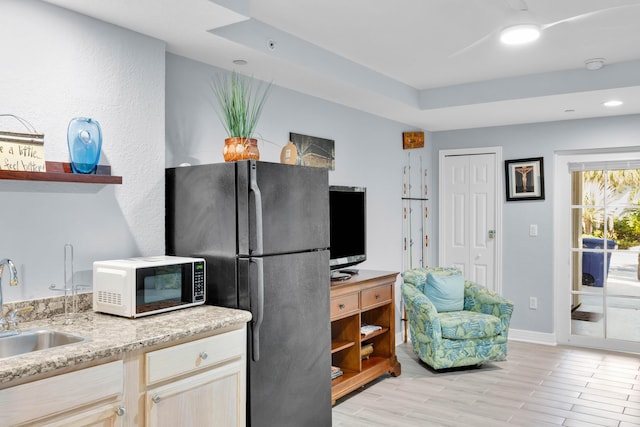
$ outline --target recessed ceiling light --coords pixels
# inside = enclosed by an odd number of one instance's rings
[[[623,102],[619,100],[610,100],[605,102],[602,104],[606,107],[615,107],[619,106],[623,104]]]
[[[564,112],[567,113],[571,113],[575,112],[575,109],[565,109]]]
[[[500,41],[505,44],[512,45],[518,45],[528,43],[536,40],[540,37],[541,33],[540,27],[535,24],[520,24],[516,25],[510,26],[501,31],[500,37]]]
[[[238,59],[231,61],[236,65],[246,65],[248,62],[246,60],[242,59]]]
[[[585,61],[585,65],[587,69],[588,70],[592,71],[601,69],[604,65],[605,63],[605,59],[603,58],[592,58]]]

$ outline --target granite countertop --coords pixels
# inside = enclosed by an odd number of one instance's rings
[[[170,342],[229,327],[239,326],[251,320],[251,314],[247,311],[205,305],[134,319],[130,319],[88,311],[83,311],[74,315],[70,324],[66,323],[64,314],[20,323],[21,330],[44,327],[78,335],[90,339],[88,341],[6,358],[0,358],[0,387],[10,381],[52,372],[61,369],[80,365],[127,352]]]

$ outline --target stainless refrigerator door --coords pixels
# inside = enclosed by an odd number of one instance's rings
[[[218,163],[166,169],[166,237],[168,253],[198,253],[206,255],[233,256],[237,255],[236,216],[236,169],[234,163]]]
[[[252,427],[297,426],[331,427],[331,390],[330,369],[331,361],[330,348],[331,342],[329,308],[329,295],[330,283],[328,261],[329,255],[327,250],[249,259],[249,268],[252,320],[250,330],[248,353],[248,390],[247,403],[248,419]],[[258,273],[263,270],[263,290],[258,289]],[[259,301],[260,294],[264,300]]]
[[[192,256],[205,257],[207,267],[207,303],[229,307],[238,307],[241,303],[241,291],[237,286],[237,246],[236,223],[237,218],[236,205],[236,166],[232,163],[219,163],[166,169],[166,253],[170,255]]]
[[[251,161],[237,162],[238,244],[238,253],[242,256],[256,256],[299,252],[314,249],[324,249],[329,247],[329,202],[328,173],[327,169]]]

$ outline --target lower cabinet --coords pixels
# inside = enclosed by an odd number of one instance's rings
[[[246,328],[170,347],[145,354],[146,376],[145,409],[147,427],[202,426],[231,427],[244,426],[246,421]]]
[[[222,331],[218,334],[175,345],[168,344],[165,348],[141,350],[126,354],[123,359],[7,388],[0,390],[0,426],[95,427],[155,427],[172,426],[243,427],[246,423],[246,324],[239,329]]]
[[[0,390],[0,425],[7,426],[35,425],[40,426],[124,426],[123,416],[125,412],[124,407],[123,393],[124,377],[122,360],[108,363]]]
[[[47,422],[36,424],[48,427],[125,427],[124,419],[125,411],[124,405],[120,404],[114,405],[102,405],[79,411],[74,411],[75,415],[67,414],[57,421]]]
[[[243,399],[242,393],[243,367],[239,361],[162,386],[152,388],[146,393],[147,425],[160,427],[191,426],[211,426],[232,427],[244,425],[244,407],[241,403]]]

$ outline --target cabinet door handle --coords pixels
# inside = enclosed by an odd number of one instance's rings
[[[124,416],[126,414],[126,410],[124,406],[121,406],[116,409],[116,415],[119,416]]]
[[[339,304],[339,309],[341,310],[345,308],[345,305],[343,304]]]
[[[161,400],[161,396],[159,395],[155,395],[152,397],[152,401],[155,403],[159,403]]]
[[[375,297],[375,299],[380,299],[381,295],[380,294],[376,294]]]
[[[206,351],[202,351],[199,356],[200,356],[200,358],[204,360],[208,358],[208,353]]]

